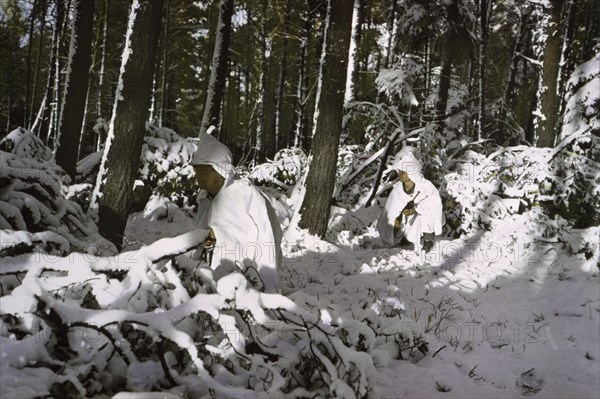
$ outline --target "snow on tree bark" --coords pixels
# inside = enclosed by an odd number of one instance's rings
[[[358,48],[360,40],[361,32],[362,17],[361,13],[362,9],[361,0],[354,0],[352,23],[352,31],[349,52],[347,74],[346,80],[345,101],[346,104],[354,100],[356,94],[356,90],[355,86],[357,82],[358,74]]]
[[[479,0],[479,25],[480,30],[479,43],[479,57],[478,61],[479,65],[479,113],[478,118],[479,126],[477,139],[480,140],[483,138],[485,127],[485,85],[486,81],[485,76],[486,51],[488,31],[488,13],[494,0],[490,0],[489,7],[488,6],[488,0]]]
[[[561,55],[561,39],[560,35],[561,27],[561,12],[563,4],[565,0],[551,0],[549,9],[550,13],[550,19],[548,28],[548,34],[543,56],[542,77],[540,83],[541,101],[541,105],[537,131],[538,138],[536,144],[539,147],[553,147],[555,143],[557,122],[558,118],[557,114],[559,102],[557,90],[558,89],[559,67],[559,63]]]
[[[58,129],[57,140],[56,162],[74,179],[76,174],[76,167],[83,120],[87,101],[88,81],[91,62],[91,51],[93,31],[94,5],[94,0],[76,0],[72,21],[71,40],[68,64],[64,87],[61,117]]]
[[[206,132],[211,125],[217,126],[220,118],[220,111],[222,94],[224,90],[227,68],[227,58],[229,47],[231,28],[231,20],[233,12],[233,0],[220,0],[219,9],[219,16],[216,33],[215,44],[212,61],[210,80],[209,82],[203,117],[200,129],[200,135]]]
[[[346,68],[351,32],[352,8],[346,6],[348,1],[338,0],[330,0],[328,6],[316,104],[311,166],[307,175],[306,192],[300,211],[301,217],[298,227],[308,229],[310,233],[323,237],[326,231],[330,210],[330,206],[335,183],[337,157],[341,132],[343,112],[344,91],[346,79]]]
[[[128,217],[135,177],[138,170],[140,157],[151,94],[152,80],[155,64],[156,51],[162,18],[163,0],[134,0],[131,7],[119,78],[109,131],[94,192],[92,198],[91,207],[95,207],[99,200],[99,231],[119,248]]]

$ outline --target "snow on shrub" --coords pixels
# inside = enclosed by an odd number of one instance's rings
[[[257,165],[250,171],[248,177],[255,185],[267,186],[280,189],[286,191],[296,184],[300,179],[308,162],[306,154],[299,147],[279,150],[272,161]]]
[[[0,255],[24,253],[40,248],[49,253],[66,253],[72,251],[94,252],[100,248],[110,249],[114,247],[98,234],[96,225],[85,214],[76,202],[65,199],[66,191],[65,185],[70,179],[54,161],[52,151],[38,138],[30,132],[20,128],[13,131],[0,142],[0,229],[2,229]]]
[[[197,148],[197,140],[193,138],[183,138],[170,129],[147,124],[147,131],[141,153],[139,175],[135,182],[133,207],[141,211],[152,193],[165,197],[182,208],[195,205],[194,201],[189,201],[196,198],[195,175],[193,168],[188,164]],[[78,179],[90,185],[79,187],[91,191],[101,161],[102,150],[89,155],[78,162],[77,170],[78,174]],[[89,194],[78,193],[79,197],[89,198]]]
[[[373,356],[382,357],[374,348],[377,338],[374,330],[361,321],[346,318],[337,325],[323,322],[322,306],[307,306],[299,292],[297,301],[278,294],[268,294],[257,291],[242,273],[232,273],[215,282],[210,267],[204,262],[198,261],[194,249],[199,246],[208,231],[196,230],[178,237],[162,239],[135,252],[124,252],[115,257],[90,257],[83,254],[72,254],[68,257],[48,259],[32,256],[6,259],[0,274],[3,295],[0,302],[0,329],[3,341],[2,375],[17,377],[23,386],[38,375],[33,372],[41,367],[48,370],[43,379],[32,382],[33,396],[44,395],[90,397],[100,394],[111,395],[123,390],[136,391],[169,391],[193,397],[254,397],[258,394],[267,397],[373,397],[376,380]],[[10,396],[12,386],[0,384],[1,394]]]
[[[456,171],[446,175],[445,198],[444,206],[447,223],[459,233],[472,233],[481,228],[489,229],[494,220],[503,219],[511,214],[520,213],[536,207],[542,207],[544,214],[551,217],[558,215],[568,220],[576,227],[587,227],[600,224],[599,216],[596,210],[600,207],[600,163],[578,149],[584,144],[588,149],[590,154],[599,152],[600,140],[591,134],[572,139],[570,143],[561,143],[555,149],[537,148],[522,146],[505,148],[486,156],[468,150],[455,165]]]
[[[445,165],[454,172],[446,175],[446,200],[444,208],[451,227],[460,233],[471,233],[481,227],[488,227],[494,219],[501,219],[509,215],[540,206],[547,217],[561,216],[576,228],[584,228],[600,224],[600,216],[597,211],[600,207],[600,129],[600,52],[590,60],[575,68],[567,84],[568,96],[563,121],[563,125],[558,144],[553,149],[522,146],[503,148],[487,156],[469,150],[457,160],[452,160]]]

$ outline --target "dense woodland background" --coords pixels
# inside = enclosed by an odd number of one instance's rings
[[[355,45],[352,100],[394,104],[406,117],[410,128],[434,121],[443,124],[449,90],[461,90],[460,101],[450,107],[448,114],[467,113],[463,124],[454,128],[461,136],[494,140],[499,144],[534,143],[536,128],[534,111],[538,108],[538,87],[557,80],[556,98],[564,99],[566,79],[575,66],[591,58],[599,30],[600,4],[590,0],[546,1],[354,1],[357,10],[353,38]],[[80,74],[69,82],[83,88],[83,98],[76,106],[85,107],[80,158],[99,148],[105,138],[101,129],[93,129],[99,118],[110,121],[121,61],[130,5],[128,1],[94,0],[4,0],[0,18],[1,81],[0,132],[3,136],[18,126],[32,129],[47,142],[55,141],[65,83],[71,74]],[[223,88],[215,100],[223,110],[218,116],[220,138],[231,146],[239,160],[255,147],[258,162],[295,143],[310,149],[310,135],[327,7],[327,1],[267,0],[225,2],[229,35],[227,65],[220,79]],[[151,28],[160,32],[153,77],[149,121],[172,128],[183,136],[197,136],[202,120],[208,90],[220,3],[216,1],[165,0],[161,18]],[[73,17],[76,5],[86,20],[76,38],[76,46],[90,53],[89,70],[85,61],[68,69]],[[381,70],[403,69],[408,93],[380,93],[375,82]],[[345,132],[349,142],[364,143],[363,128],[348,126]],[[554,99],[555,108],[547,113],[551,124],[565,105]],[[484,126],[480,129],[478,111],[483,103]],[[352,1],[341,2],[345,8],[352,7]]]

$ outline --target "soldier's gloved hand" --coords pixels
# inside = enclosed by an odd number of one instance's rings
[[[410,216],[417,213],[414,208],[405,208],[402,212],[403,215]]]
[[[205,248],[211,248],[215,246],[216,242],[216,237],[213,230],[211,228],[208,235],[208,237],[204,240],[203,244]]]
[[[396,229],[400,229],[401,227],[401,220],[398,218],[397,217],[394,221],[394,228]]]

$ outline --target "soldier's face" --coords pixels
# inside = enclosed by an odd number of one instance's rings
[[[412,182],[408,175],[405,171],[400,171],[399,174],[399,180],[404,183],[407,183]]]
[[[196,180],[199,187],[207,191],[211,194],[215,195],[220,189],[224,183],[224,179],[219,173],[215,171],[211,165],[196,165],[194,167]]]

